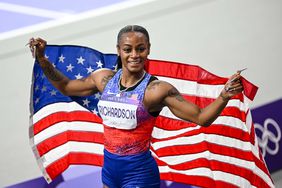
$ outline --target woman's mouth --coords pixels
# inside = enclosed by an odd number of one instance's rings
[[[141,61],[130,61],[127,63],[131,64],[136,65],[141,63]]]

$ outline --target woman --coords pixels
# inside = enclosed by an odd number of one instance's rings
[[[149,150],[151,135],[156,118],[163,107],[167,106],[174,115],[184,120],[190,121],[203,126],[209,126],[219,115],[226,105],[229,99],[243,90],[240,80],[240,74],[238,73],[233,75],[226,84],[219,97],[208,106],[202,109],[190,102],[185,100],[174,86],[167,82],[158,80],[149,74],[144,70],[144,66],[150,51],[150,42],[149,35],[145,28],[135,25],[130,25],[121,29],[117,38],[117,46],[118,60],[121,65],[121,69],[116,72],[108,69],[101,69],[94,72],[85,79],[75,80],[70,80],[53,67],[52,63],[45,58],[44,53],[46,42],[39,38],[30,40],[30,48],[35,50],[36,57],[46,76],[55,87],[65,95],[70,96],[87,96],[92,95],[97,92],[101,92],[102,96],[98,104],[99,114],[103,120],[104,128],[105,145],[104,156],[104,165],[102,171],[102,179],[105,188],[124,187],[160,187],[160,182],[159,173],[157,165]]]

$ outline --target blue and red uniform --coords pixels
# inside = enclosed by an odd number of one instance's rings
[[[122,70],[119,70],[108,83],[105,88],[98,104],[99,113],[103,120],[104,128],[105,145],[104,156],[104,164],[102,172],[102,179],[103,183],[111,188],[120,187],[150,187],[154,188],[160,186],[160,181],[158,168],[156,163],[149,150],[151,135],[156,118],[149,113],[145,108],[143,104],[144,93],[152,75],[145,73],[142,79],[131,90],[127,89],[124,90],[120,89],[120,81]]]

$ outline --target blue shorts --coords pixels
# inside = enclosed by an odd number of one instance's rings
[[[130,155],[122,156],[111,153],[104,149],[104,165],[102,169],[102,180],[104,184],[110,188],[160,188],[160,181],[159,170],[157,165],[149,150],[143,153],[138,154],[134,155]]]

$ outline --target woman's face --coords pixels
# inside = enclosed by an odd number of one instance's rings
[[[121,37],[121,40],[120,40],[118,45],[117,46],[118,55],[120,56],[122,63],[123,70],[125,69],[132,73],[135,72],[139,72],[143,70],[144,69],[144,65],[146,61],[150,51],[150,45],[145,35],[139,32],[133,32],[124,33]]]

